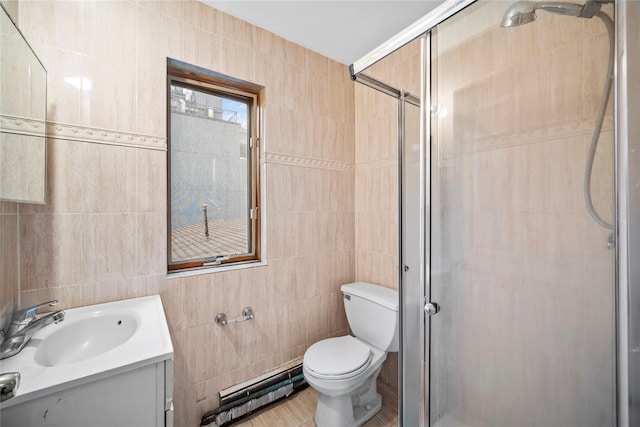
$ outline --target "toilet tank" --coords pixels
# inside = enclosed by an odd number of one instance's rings
[[[392,289],[365,282],[357,282],[346,284],[341,287],[347,319],[354,335],[381,350],[389,352],[397,352],[399,348],[399,317],[398,313],[399,299],[398,292]]]

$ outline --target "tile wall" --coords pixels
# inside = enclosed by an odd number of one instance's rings
[[[45,2],[19,1],[19,25],[47,69],[50,131],[47,149],[47,203],[43,205],[0,203],[2,314],[7,315],[19,302],[23,306],[53,298],[60,298],[62,309],[158,293],[162,298],[176,351],[176,426],[196,426],[204,412],[218,407],[217,392],[302,355],[309,345],[324,337],[346,333],[347,327],[339,286],[355,279],[355,94],[347,67],[195,1],[65,1]],[[268,265],[260,267],[181,278],[166,279],[166,153],[165,88],[167,56],[262,85],[263,142],[262,155]],[[257,319],[223,328],[213,322],[217,311],[238,316],[245,306],[253,306]]]

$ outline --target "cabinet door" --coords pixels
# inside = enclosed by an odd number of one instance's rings
[[[164,384],[157,379],[159,366],[164,372],[164,363],[151,365],[58,392],[44,397],[3,409],[0,415],[0,424],[4,427],[31,427],[48,426],[85,427],[116,426],[124,427],[145,426],[163,426],[165,422],[164,399],[159,400],[157,390],[164,390]]]

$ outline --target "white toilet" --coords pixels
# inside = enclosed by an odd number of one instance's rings
[[[319,341],[307,349],[304,356],[303,371],[306,381],[319,392],[315,421],[319,427],[343,427],[360,426],[378,412],[382,408],[381,396],[377,391],[376,380],[388,352],[397,352],[399,343],[398,293],[394,290],[365,282],[357,282],[341,286],[347,318],[354,337],[348,335]]]

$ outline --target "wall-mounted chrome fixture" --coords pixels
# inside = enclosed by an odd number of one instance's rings
[[[7,373],[0,374],[0,402],[4,401],[15,396],[15,393],[20,383],[20,374],[17,372],[11,372]]]
[[[57,300],[53,300],[21,310],[15,312],[11,323],[7,333],[0,333],[0,360],[10,357],[20,352],[30,340],[33,334],[40,329],[53,323],[57,324],[65,319],[65,311],[58,311],[44,315],[36,319],[36,312],[41,308],[48,306],[54,306],[60,302]]]
[[[226,314],[224,313],[218,313],[215,318],[216,323],[222,326],[229,324],[236,323],[240,322],[254,319],[255,315],[251,307],[246,307],[243,311],[241,317],[231,319],[227,319]]]

